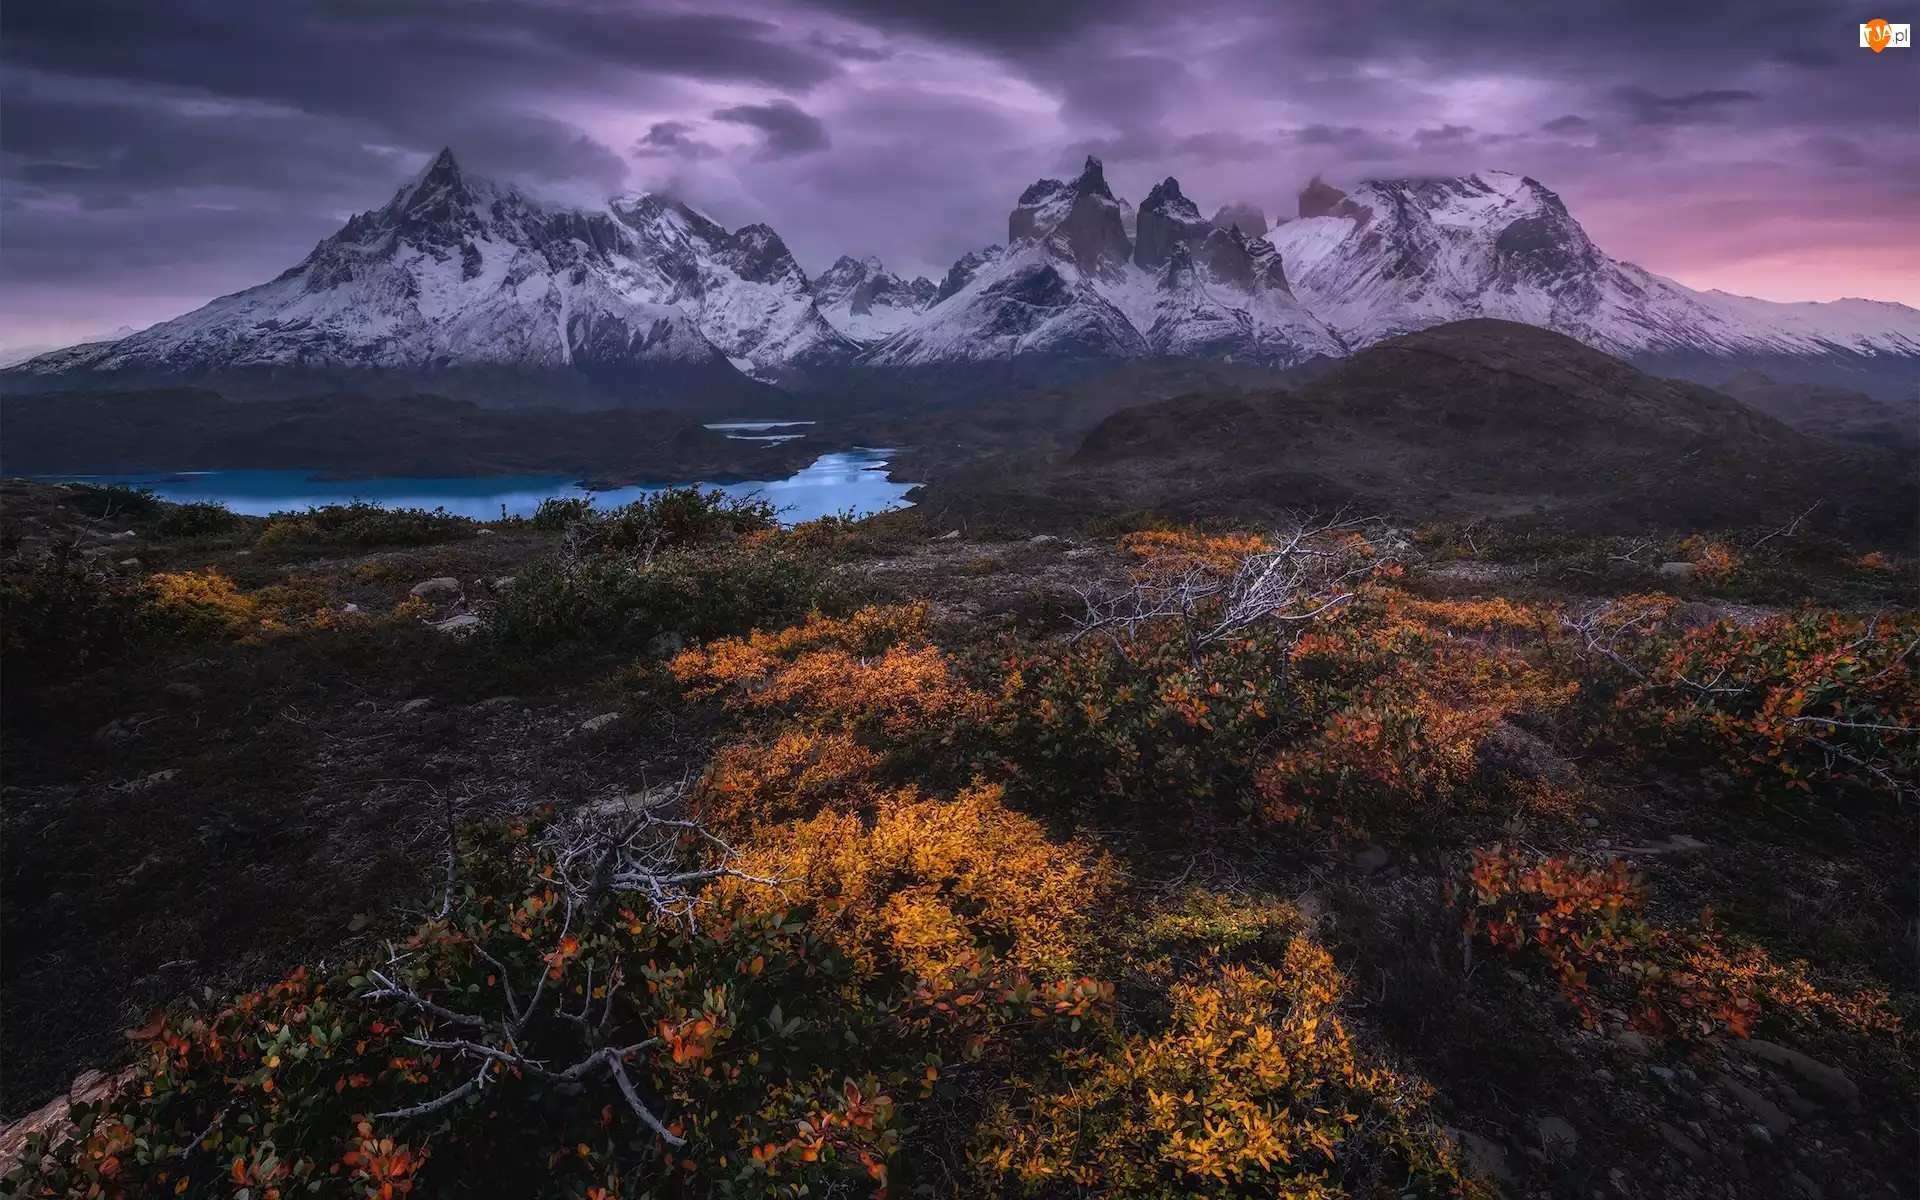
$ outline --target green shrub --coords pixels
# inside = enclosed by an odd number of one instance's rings
[[[275,513],[257,542],[261,549],[304,545],[356,547],[426,545],[475,537],[479,523],[443,509],[390,509],[363,501],[344,505],[330,505],[310,508],[304,513]]]
[[[140,521],[159,515],[165,505],[150,488],[135,488],[124,485],[98,485],[77,483],[69,485],[69,502],[86,516],[98,520]]]
[[[720,491],[687,487],[668,489],[595,516],[586,523],[582,549],[601,553],[648,554],[687,545],[735,538],[779,529],[776,509],[760,498],[737,498]]]
[[[533,529],[556,532],[562,531],[579,522],[589,519],[594,514],[592,497],[550,497],[541,501],[528,523]]]
[[[177,505],[168,505],[152,526],[152,531],[158,536],[186,538],[221,535],[234,532],[245,527],[247,519],[216,503],[196,502]]]
[[[675,632],[686,638],[702,639],[749,632],[752,628],[795,620],[836,598],[828,559],[782,534],[763,534],[734,543],[682,547],[641,559],[609,554],[570,554],[547,559],[520,573],[494,614],[493,629],[506,641],[534,647],[578,640],[638,648],[662,633]]]
[[[8,691],[59,682],[122,657],[148,628],[148,593],[144,586],[99,568],[70,547],[27,552],[15,547],[0,560],[0,642]]]

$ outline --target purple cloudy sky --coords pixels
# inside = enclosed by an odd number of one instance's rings
[[[815,272],[844,252],[877,254],[898,271],[936,273],[961,252],[1005,237],[1005,214],[1023,185],[1099,153],[1119,194],[1136,200],[1169,173],[1207,210],[1233,200],[1287,213],[1302,182],[1507,169],[1531,174],[1557,190],[1604,249],[1687,283],[1788,300],[1862,296],[1920,304],[1920,53],[1860,50],[1857,23],[1901,11],[1807,0],[1361,0],[1306,4],[1267,0],[812,0],[273,0],[11,0],[0,13],[0,349],[67,341],[160,319],[279,273],[353,212],[376,206],[444,143],[469,167],[560,198],[669,187],[730,224],[768,220]]]

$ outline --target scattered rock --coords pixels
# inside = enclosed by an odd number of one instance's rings
[[[140,736],[140,720],[138,716],[112,719],[93,734],[93,742],[105,746],[121,746],[131,742]]]
[[[251,557],[254,551],[242,549],[244,550],[240,550],[234,551],[234,557]]]
[[[943,541],[952,540],[958,540],[961,536],[961,530],[955,529],[934,539]]]
[[[132,568],[138,568],[141,564],[140,560],[136,557],[129,557],[118,562],[117,565],[121,567]]]
[[[518,698],[510,695],[503,695],[490,698],[480,702],[475,706],[484,710],[495,711],[504,710],[516,706],[519,702]]]
[[[1317,924],[1329,911],[1326,901],[1319,895],[1311,890],[1300,894],[1294,901],[1295,906],[1309,925]]]
[[[1664,1083],[1671,1085],[1675,1084],[1675,1072],[1670,1068],[1662,1066],[1654,1066],[1650,1068],[1651,1072]]]
[[[493,580],[491,585],[494,590],[499,591],[507,590],[512,588],[516,582],[515,577],[498,577]]]
[[[1665,577],[1681,580],[1689,579],[1695,574],[1697,569],[1695,564],[1688,562],[1669,562],[1659,565],[1658,574]]]
[[[432,706],[433,702],[430,698],[416,698],[403,703],[400,707],[399,711],[404,714],[409,714],[422,711]]]
[[[1372,875],[1385,867],[1391,859],[1389,853],[1380,847],[1368,846],[1356,852],[1353,856],[1354,867],[1364,875]]]
[[[647,653],[654,658],[666,659],[677,655],[685,648],[686,640],[680,632],[671,630],[660,633],[650,640],[647,645]]]
[[[437,631],[457,637],[465,637],[477,632],[484,624],[479,616],[470,613],[458,615],[431,626]]]
[[[1624,1049],[1634,1054],[1643,1055],[1650,1053],[1652,1049],[1652,1045],[1649,1039],[1641,1032],[1630,1030],[1621,1030],[1613,1035],[1613,1040]]]
[[[1053,535],[1041,534],[1029,538],[1029,545],[1043,547],[1063,544],[1063,539]]]
[[[581,723],[579,727],[579,731],[591,733],[603,731],[619,721],[621,714],[617,712],[609,712],[589,719]]]
[[[1506,1150],[1499,1142],[1468,1130],[1448,1128],[1444,1132],[1455,1143],[1470,1166],[1478,1173],[1492,1177],[1502,1183],[1510,1185],[1516,1183],[1516,1177],[1508,1164]]]
[[[1808,1119],[1817,1114],[1818,1108],[1798,1093],[1792,1086],[1782,1082],[1777,1085],[1777,1090],[1787,1109],[1800,1119]]]
[[[1755,1116],[1759,1119],[1769,1133],[1775,1136],[1785,1136],[1792,1124],[1792,1119],[1766,1098],[1727,1074],[1721,1073],[1718,1078],[1720,1085],[1732,1095]]]
[[[1645,846],[1623,846],[1618,848],[1618,852],[1622,854],[1641,856],[1654,856],[1667,854],[1691,852],[1706,849],[1709,844],[1685,834],[1676,834],[1664,840]]]
[[[355,614],[361,612],[362,608],[356,603],[349,602],[342,607],[341,612],[344,614]]]
[[[1573,1127],[1563,1119],[1553,1116],[1535,1118],[1534,1126],[1542,1145],[1549,1153],[1559,1156],[1571,1155],[1577,1148],[1579,1139]]]
[[[495,532],[489,528],[481,527],[476,532],[476,536],[493,536]]]
[[[1858,1086],[1841,1070],[1818,1061],[1798,1051],[1758,1038],[1738,1043],[1751,1054],[1773,1064],[1786,1067],[1827,1094],[1857,1111],[1860,1103]]]
[[[1582,822],[1584,827],[1590,829],[1597,828],[1600,824],[1599,819],[1594,817],[1586,817]]]
[[[436,596],[461,594],[462,589],[458,579],[451,577],[438,577],[417,582],[410,590],[410,595],[429,599]]]
[[[1494,727],[1476,750],[1479,765],[1484,769],[1503,771],[1523,780],[1539,780],[1566,786],[1578,781],[1578,772],[1573,763],[1542,738],[1517,726],[1502,722]]]
[[[116,541],[124,541],[132,539],[137,535],[134,531],[128,530],[114,533],[110,535],[111,540]]]
[[[1658,1126],[1661,1136],[1695,1166],[1707,1166],[1711,1161],[1711,1157],[1706,1150],[1689,1136],[1670,1124],[1661,1121]]]
[[[178,699],[193,701],[197,701],[204,698],[204,689],[198,685],[190,682],[178,681],[166,684],[163,691],[167,696]]]
[[[1822,1200],[1823,1194],[1818,1184],[1802,1172],[1795,1171],[1791,1173],[1790,1178],[1797,1188],[1811,1200]]]

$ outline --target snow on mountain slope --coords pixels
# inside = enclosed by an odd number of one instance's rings
[[[855,259],[844,255],[813,281],[813,296],[824,318],[841,333],[857,343],[870,344],[900,331],[936,300],[939,286],[922,276],[909,282],[886,270],[878,258]]]
[[[208,375],[237,371],[428,372],[477,368],[574,372],[624,383],[634,372],[693,371],[712,382],[738,378],[741,362],[754,374],[851,357],[857,349],[819,315],[803,272],[773,230],[756,224],[731,233],[685,206],[660,197],[635,197],[595,211],[543,206],[512,188],[465,175],[445,151],[383,208],[356,216],[281,277],[127,337],[43,355],[14,369],[17,377]]]
[[[995,362],[1029,357],[1053,359],[1127,359],[1146,354],[1146,341],[1122,312],[1107,301],[1060,245],[1028,242],[983,263],[961,288],[924,313],[904,330],[878,345],[864,360],[874,366],[898,367]]]
[[[1530,178],[1492,170],[1454,180],[1368,181],[1346,195],[1316,180],[1300,198],[1301,219],[1273,228],[1267,239],[1278,249],[1297,297],[1355,348],[1433,325],[1480,315],[1549,327],[1621,358],[1683,353],[1731,358],[1745,355],[1920,354],[1920,312],[1902,305],[1851,300],[1827,304],[1779,304],[1715,292],[1699,292],[1601,253],[1554,193]]]
[[[624,240],[609,215],[548,212],[513,190],[463,176],[449,153],[443,153],[384,208],[356,216],[303,261],[271,282],[220,298],[193,312],[112,342],[80,346],[40,357],[17,369],[25,373],[209,371],[254,368],[328,368],[430,369],[451,363],[530,368],[688,366],[726,369],[724,358],[682,310],[622,286],[613,267]]]
[[[613,200],[610,211],[637,241],[620,254],[618,268],[629,287],[680,307],[694,319],[705,336],[727,356],[750,360],[760,372],[848,360],[857,348],[828,323],[816,307],[808,279],[776,232],[764,224],[748,225],[733,233],[682,202],[657,194],[642,194]]]
[[[1134,215],[1137,241],[1129,238],[1122,223],[1123,205],[1108,188],[1100,161],[1090,156],[1075,182],[1044,179],[1027,188],[1009,217],[1009,247],[967,256],[955,264],[931,309],[871,353],[867,361],[879,365],[924,365],[1017,358],[1130,358],[1148,355],[1206,357],[1279,366],[1346,352],[1339,339],[1295,301],[1273,248],[1215,228],[1171,178],[1156,186]]]

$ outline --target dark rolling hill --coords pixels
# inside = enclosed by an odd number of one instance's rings
[[[772,444],[728,439],[683,413],[627,409],[574,412],[551,409],[499,410],[441,396],[373,397],[356,394],[311,396],[272,403],[235,401],[206,390],[182,389],[122,393],[76,392],[10,397],[0,402],[0,470],[15,475],[242,469],[303,469],[350,477],[425,477],[565,473],[625,483],[781,477],[811,461],[813,442]]]
[[[1290,390],[1198,391],[1117,411],[1093,427],[1073,454],[1008,479],[942,477],[934,494],[983,511],[1074,514],[1149,508],[1180,516],[1275,515],[1294,509],[1351,507],[1413,519],[1518,518],[1589,530],[1699,529],[1782,520],[1820,500],[1824,519],[1879,536],[1902,536],[1914,526],[1917,499],[1911,468],[1894,452],[1817,440],[1728,395],[1692,383],[1656,378],[1556,332],[1510,322],[1476,318],[1397,337],[1358,353],[1324,376]]]

